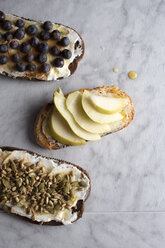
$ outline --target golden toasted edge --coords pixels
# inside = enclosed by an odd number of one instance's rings
[[[43,108],[38,115],[36,120],[35,122],[34,129],[34,133],[36,140],[37,144],[38,144],[42,147],[50,150],[54,149],[52,150],[60,149],[60,147],[58,143],[59,142],[51,143],[49,141],[43,133],[42,130],[42,125],[43,121],[47,118],[48,113],[53,104],[52,103],[48,103],[47,105],[43,107]]]
[[[89,197],[91,190],[91,180],[89,176],[89,175],[86,170],[85,170],[81,167],[77,165],[70,162],[53,158],[52,158],[45,156],[39,154],[25,149],[15,148],[17,147],[10,147],[6,146],[4,147],[0,147],[1,150],[2,148],[2,151],[15,151],[13,150],[25,151],[32,155],[35,155],[43,158],[50,159],[54,161],[57,161],[61,163],[65,163],[73,166],[77,168],[81,171],[88,177],[89,181],[89,189],[88,194],[85,200],[79,200],[77,203],[76,207],[73,208],[73,212],[77,212],[78,214],[77,218],[74,222],[81,218],[83,214],[84,210],[84,203]],[[63,223],[59,222],[53,220],[49,222],[43,222],[33,221],[30,219],[26,217],[21,216],[17,214],[11,213],[9,212],[10,215],[17,217],[31,223],[41,225],[48,225],[55,226],[64,225]]]
[[[52,149],[54,150],[59,149],[64,147],[66,146],[59,146],[59,143],[57,142],[53,144],[49,142],[49,141],[43,133],[42,130],[42,124],[45,119],[47,116],[48,111],[49,111],[53,104],[54,103],[48,103],[41,111],[38,115],[35,123],[35,127],[34,134],[35,132],[36,142],[42,147],[48,149]],[[120,128],[114,131],[115,132],[119,131],[128,126],[133,119],[134,115],[134,109],[132,99],[126,93],[119,89],[118,92],[120,94],[129,98],[130,103],[129,103],[131,106],[131,114],[129,117],[128,121]],[[92,89],[88,88],[81,89],[78,91],[82,92],[86,90],[90,91],[95,90],[99,91],[106,90],[106,92],[110,92],[115,88],[112,86],[103,86]],[[110,134],[111,133],[107,133],[103,136]],[[65,95],[66,97],[69,93]]]
[[[63,26],[72,30],[77,33],[77,34],[81,40],[82,44],[82,53],[79,57],[78,55],[69,66],[70,67],[68,67],[71,73],[70,73],[69,77],[76,71],[79,61],[83,58],[85,50],[85,47],[84,42],[81,36],[75,29],[71,28],[68,26],[61,24],[57,23],[53,23],[53,24],[57,24]],[[43,81],[50,82],[55,80],[53,79],[51,80],[43,79],[43,74],[40,73],[41,75],[40,79],[39,79],[35,77],[36,73],[30,73],[29,71],[29,75],[25,76],[17,77],[15,77],[5,71],[4,71],[0,73],[0,75],[9,77],[15,79],[26,79],[32,81]],[[22,17],[19,17],[25,20],[32,21],[36,21],[34,20]],[[58,77],[56,81],[63,79],[63,77]],[[18,16],[13,14],[13,16],[18,17],[20,16]],[[45,73],[44,75],[46,75]]]

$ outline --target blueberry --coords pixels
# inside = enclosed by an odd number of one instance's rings
[[[62,52],[62,54],[63,58],[68,59],[70,59],[72,55],[71,51],[67,49],[64,49]]]
[[[40,37],[42,40],[49,40],[50,38],[50,33],[47,31],[43,30],[42,32],[41,30]]]
[[[3,38],[3,36],[1,32],[0,33],[0,42]]]
[[[63,37],[60,42],[61,45],[64,46],[68,46],[70,42],[69,38],[67,37]]]
[[[34,60],[34,55],[32,54],[28,54],[25,56],[25,60],[30,63],[31,62]]]
[[[27,42],[23,42],[20,47],[21,52],[24,53],[29,53],[31,49],[31,45]]]
[[[18,19],[16,22],[16,26],[20,28],[24,27],[25,24],[23,20],[22,19]]]
[[[0,12],[0,22],[3,22],[5,19],[5,15],[1,10]]]
[[[32,72],[36,71],[36,65],[32,63],[33,64],[28,64],[27,67],[27,71],[28,69],[31,73]]]
[[[15,40],[14,40],[10,42],[10,47],[13,49],[17,49],[19,46],[19,42]]]
[[[2,44],[1,46],[0,44],[0,53],[4,53],[8,52],[8,46],[6,44]]]
[[[64,60],[61,58],[57,58],[53,61],[55,62],[53,63],[55,67],[63,67],[64,65]]]
[[[43,28],[43,29],[47,30],[51,30],[53,26],[51,22],[50,21],[46,21],[45,23],[44,21]]]
[[[3,29],[9,31],[12,27],[12,23],[8,20],[4,20],[2,26]]]
[[[51,52],[54,56],[58,56],[61,52],[59,48],[55,46],[51,48]]]
[[[9,41],[13,38],[13,34],[10,32],[6,32],[4,35],[5,40]]]
[[[22,58],[18,55],[20,54],[14,54],[12,57],[12,61],[16,63],[18,63],[21,59]]]
[[[0,64],[3,65],[7,63],[8,61],[8,57],[4,55],[1,55],[0,58]]]
[[[54,30],[52,33],[52,38],[55,40],[60,40],[61,34],[58,30]]]
[[[45,73],[48,73],[50,70],[50,65],[46,63],[45,63],[41,65],[41,71]]]
[[[43,63],[45,63],[47,61],[47,57],[46,54],[42,53],[38,55],[38,62]]]
[[[47,43],[43,42],[45,43],[40,43],[38,47],[39,51],[45,53],[47,53],[49,51],[49,47]]]
[[[38,31],[37,27],[34,25],[30,25],[29,27],[28,25],[27,32],[29,35],[35,35]]]
[[[24,72],[26,70],[26,66],[25,63],[21,62],[18,62],[16,65],[16,67],[17,71],[22,72]]]
[[[39,42],[39,39],[37,37],[33,37],[30,39],[30,43],[32,47],[34,47],[38,46]]]
[[[25,30],[20,28],[16,30],[14,34],[14,36],[15,38],[20,40],[24,38],[25,34]]]

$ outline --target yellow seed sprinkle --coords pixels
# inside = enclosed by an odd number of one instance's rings
[[[137,78],[137,73],[135,71],[131,71],[128,73],[128,77],[133,80]]]
[[[113,72],[118,72],[118,68],[114,67],[116,68],[113,68]]]

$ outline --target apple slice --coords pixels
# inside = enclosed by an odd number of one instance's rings
[[[91,101],[97,110],[102,113],[107,114],[112,114],[118,112],[125,106],[126,102],[126,98],[112,97],[101,96],[92,94],[89,96]]]
[[[67,123],[58,111],[54,107],[50,116],[49,127],[50,127],[51,135],[54,139],[63,144],[75,146],[81,145],[85,145],[86,144],[85,140],[82,139],[78,137],[72,131]]]
[[[72,115],[66,107],[66,99],[63,94],[56,91],[54,93],[54,104],[57,109],[59,112],[67,122],[70,127],[75,134],[79,137],[86,140],[99,140],[101,139],[100,135],[96,134],[95,134],[88,132],[80,127],[74,119]]]
[[[67,108],[73,116],[75,120],[79,125],[82,128],[91,133],[96,133],[100,134],[107,133],[111,130],[111,127],[110,126],[106,124],[102,124],[102,125],[95,122],[90,119],[85,112],[82,106],[82,94],[78,91],[77,91],[68,95],[67,99],[66,100],[66,106]]]
[[[63,95],[63,93],[60,87],[57,89],[57,92]]]
[[[123,115],[119,113],[109,114],[104,114],[97,111],[92,104],[90,100],[90,95],[91,95],[89,91],[85,90],[83,93],[82,98],[82,105],[84,110],[91,120],[93,120],[93,121],[101,124],[110,123],[122,120],[123,119]]]

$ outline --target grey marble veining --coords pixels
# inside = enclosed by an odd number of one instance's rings
[[[163,247],[165,240],[164,232],[165,228],[165,214],[143,213],[139,214],[135,213],[134,214],[130,213],[106,214],[89,214],[85,213],[83,219],[78,222],[71,225],[72,226],[53,227],[39,226],[28,224],[9,216],[0,214],[2,228],[0,229],[1,247],[10,248],[22,248],[20,247],[29,248],[49,248],[56,247],[60,248],[73,247],[88,248],[86,247],[107,248],[133,248],[141,248],[139,247],[148,248]]]
[[[86,204],[84,219],[71,226],[59,228],[41,227],[32,226],[0,213],[0,217],[3,224],[0,228],[0,238],[4,247],[13,247],[11,242],[15,242],[15,247],[19,247],[23,244],[27,247],[51,247],[52,242],[56,241],[59,247],[65,247],[68,241],[69,247],[76,247],[79,241],[81,247],[139,247],[161,247],[164,242],[164,214],[158,213],[165,210],[165,167],[164,143],[165,131],[165,116],[164,99],[165,85],[164,81],[165,63],[165,34],[164,30],[165,20],[165,1],[161,0],[140,1],[124,0],[93,0],[89,1],[45,0],[34,1],[16,0],[1,0],[0,7],[3,11],[38,20],[48,19],[54,22],[63,23],[76,29],[83,37],[86,48],[84,58],[79,64],[77,71],[70,78],[57,82],[48,83],[38,82],[31,82],[24,80],[16,80],[0,77],[0,145],[9,145],[26,148],[45,155],[71,161],[82,166],[89,172],[92,182],[92,189],[91,196]],[[33,126],[37,114],[44,104],[52,100],[53,92],[59,85],[65,93],[84,87],[95,87],[103,84],[112,85],[117,85],[131,96],[135,107],[135,118],[129,127],[117,133],[104,137],[100,142],[90,142],[84,147],[72,147],[56,151],[47,151],[36,145],[33,134]],[[138,78],[133,81],[128,78],[127,74],[131,69],[138,72]],[[118,74],[112,71],[113,66],[119,68]],[[131,214],[121,214],[120,211],[131,212]],[[66,243],[62,243],[64,234],[66,238]],[[145,211],[145,213],[134,213],[134,211]],[[148,215],[148,211],[159,212]],[[99,46],[104,46],[104,52]],[[11,235],[5,236],[6,231]]]

